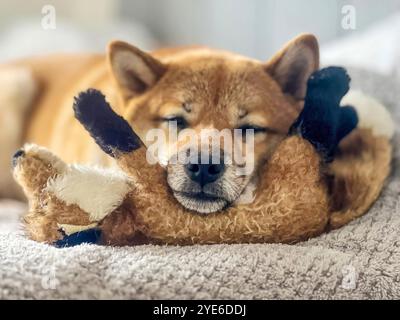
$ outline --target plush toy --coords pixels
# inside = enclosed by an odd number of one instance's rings
[[[335,66],[317,71],[310,77],[303,110],[288,134],[265,164],[255,198],[251,203],[231,206],[214,214],[202,215],[186,209],[178,203],[168,188],[164,167],[149,164],[146,159],[146,148],[127,122],[113,111],[100,92],[92,89],[80,94],[75,100],[74,109],[76,117],[90,134],[102,150],[114,158],[119,168],[107,169],[78,165],[68,165],[45,148],[29,144],[15,154],[13,161],[15,178],[22,186],[29,200],[30,210],[24,218],[25,228],[29,237],[34,240],[64,246],[68,246],[86,242],[110,245],[128,245],[145,243],[196,244],[257,242],[283,242],[290,243],[312,237],[332,228],[337,228],[362,215],[376,199],[390,170],[391,148],[388,138],[374,133],[372,129],[356,127],[360,117],[352,106],[341,107],[340,102],[349,89],[349,78],[344,69]]]

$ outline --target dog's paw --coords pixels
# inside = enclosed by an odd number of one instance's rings
[[[334,153],[340,141],[357,126],[358,120],[355,110],[351,106],[344,107],[340,107],[340,101],[349,89],[350,78],[345,69],[338,67],[329,67],[313,73],[308,82],[307,92],[303,109],[298,118],[291,128],[290,133],[299,135],[310,142],[321,153],[325,160],[329,162],[333,159]]]

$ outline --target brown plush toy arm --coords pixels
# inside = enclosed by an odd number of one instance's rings
[[[79,94],[75,99],[73,108],[75,113],[75,116],[88,132],[103,151],[115,159],[119,166],[130,176],[134,179],[147,175],[151,176],[147,185],[146,179],[140,179],[141,183],[141,187],[153,188],[158,184],[164,184],[162,179],[163,173],[163,169],[158,165],[149,164],[146,153],[147,149],[143,143],[126,120],[122,117],[116,114],[106,100],[104,95],[100,91],[93,89],[89,89]]]
[[[73,108],[75,112],[76,117],[93,138],[102,150],[114,158],[117,164],[129,178],[133,180],[134,189],[127,196],[122,205],[109,215],[101,222],[100,227],[102,234],[102,243],[114,245],[126,245],[140,242],[141,237],[138,233],[135,225],[138,215],[134,199],[150,193],[157,197],[155,190],[162,190],[164,194],[164,199],[168,198],[167,193],[167,186],[164,178],[165,172],[159,164],[150,164],[147,158],[147,150],[145,146],[125,119],[115,113],[110,106],[101,92],[93,88],[81,93],[75,99]]]

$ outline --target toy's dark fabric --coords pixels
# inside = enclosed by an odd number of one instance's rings
[[[66,235],[63,239],[57,241],[54,245],[57,247],[62,248],[67,247],[71,247],[82,244],[83,243],[90,243],[94,244],[98,243],[99,240],[101,235],[101,231],[99,229],[93,228],[94,229],[90,229],[78,232],[75,233],[70,235]]]
[[[290,130],[290,134],[298,134],[309,141],[321,154],[328,163],[332,161],[339,142],[357,126],[358,120],[357,114],[354,108],[350,106],[340,107],[340,101],[349,90],[350,78],[345,69],[338,67],[328,67],[315,72],[310,77],[307,84],[307,90],[304,107],[298,118],[292,126]]]
[[[130,152],[136,149],[140,146],[140,140],[126,121],[120,116],[115,113],[106,101],[105,96],[99,91],[94,89],[90,89],[81,93],[75,98],[73,107],[76,117],[95,140],[97,144],[101,147],[103,151],[112,156],[114,156],[114,151],[118,150],[122,152]]]

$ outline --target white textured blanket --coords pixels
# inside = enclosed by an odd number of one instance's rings
[[[395,155],[393,163],[393,172],[380,198],[366,215],[343,228],[297,245],[218,245],[181,247],[152,245],[118,248],[83,245],[71,248],[59,249],[27,240],[19,233],[11,230],[10,216],[17,215],[11,209],[18,211],[17,205],[0,205],[0,298],[62,298],[163,299],[206,299],[243,298],[247,299],[286,298],[316,299],[321,298],[400,298],[400,151],[400,133],[398,128],[394,139]],[[353,86],[375,96],[388,106],[395,118],[397,124],[400,120],[400,86],[391,80],[352,70]]]

